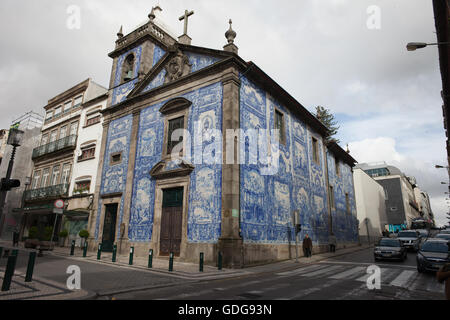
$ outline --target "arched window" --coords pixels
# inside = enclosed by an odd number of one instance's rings
[[[125,82],[130,80],[133,78],[134,70],[134,65],[135,59],[133,54],[129,54],[125,59],[125,60],[122,67],[122,82]]]

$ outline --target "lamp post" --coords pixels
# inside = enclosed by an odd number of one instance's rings
[[[4,218],[5,220],[4,211],[4,206],[7,194],[8,191],[12,189],[20,186],[20,181],[18,180],[10,179],[14,162],[15,152],[16,154],[16,148],[20,146],[24,133],[24,131],[19,130],[15,128],[10,128],[8,137],[7,144],[13,146],[13,148],[7,170],[6,177],[1,180],[0,187],[0,238],[3,230]]]
[[[444,42],[432,43],[414,42],[409,42],[406,47],[408,51],[414,51],[418,49],[424,48],[428,46],[435,45],[446,45],[450,44],[450,42]]]

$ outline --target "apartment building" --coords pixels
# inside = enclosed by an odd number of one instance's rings
[[[27,236],[30,228],[36,226],[40,234],[44,233],[46,227],[54,227],[55,240],[59,231],[65,229],[69,231],[69,240],[75,239],[79,242],[77,235],[80,230],[86,228],[90,212],[90,201],[97,170],[99,149],[102,133],[102,121],[101,110],[105,108],[107,99],[107,89],[88,79],[49,100],[44,108],[46,113],[44,124],[41,131],[40,145],[34,149],[32,154],[33,168],[31,184],[24,195],[24,212],[26,213],[22,229],[23,236]],[[64,201],[64,207],[62,211],[54,210],[54,202],[60,199]]]

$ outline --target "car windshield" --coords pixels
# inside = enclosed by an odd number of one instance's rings
[[[440,234],[436,235],[436,238],[449,239],[450,239],[450,234]]]
[[[401,246],[399,241],[397,240],[383,239],[379,242],[378,246],[385,247],[399,247]]]
[[[415,238],[417,237],[417,233],[412,231],[403,231],[398,233],[398,237],[402,237]]]
[[[421,251],[432,252],[446,253],[450,250],[449,249],[448,245],[444,242],[426,242],[422,245],[421,250]]]

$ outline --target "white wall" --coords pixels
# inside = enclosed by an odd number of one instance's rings
[[[357,217],[359,221],[359,231],[361,242],[367,242],[368,238],[372,242],[381,237],[386,223],[385,195],[384,188],[362,170],[354,167],[353,179],[354,180],[356,204],[357,208]]]

